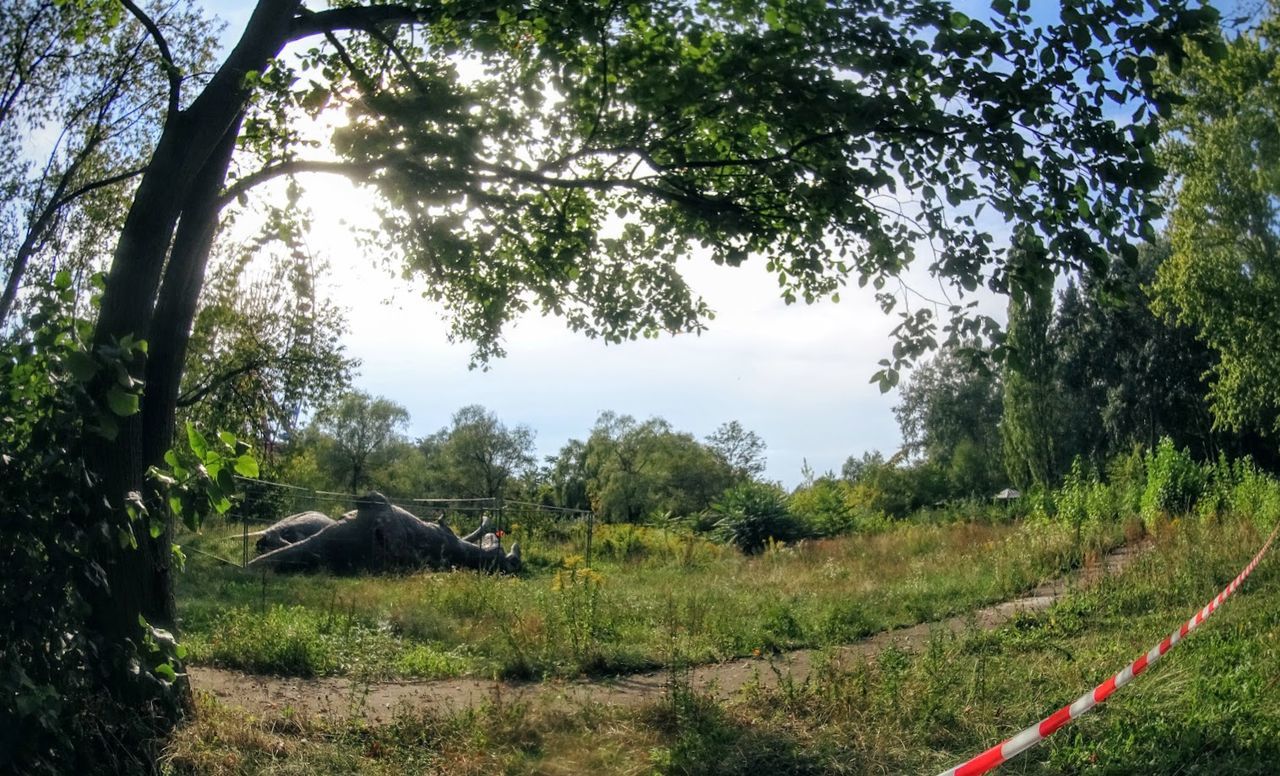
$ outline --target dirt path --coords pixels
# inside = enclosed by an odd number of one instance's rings
[[[505,700],[578,706],[584,703],[631,706],[656,699],[666,690],[671,674],[665,670],[604,679],[556,680],[541,682],[505,682],[471,679],[361,683],[345,678],[302,679],[250,674],[222,669],[196,666],[188,669],[195,689],[210,692],[222,702],[260,715],[275,716],[287,710],[306,715],[340,716],[361,715],[372,724],[388,721],[397,709],[407,705],[414,708],[462,709],[475,706],[501,695]],[[1042,584],[1023,597],[987,607],[970,614],[883,632],[836,650],[843,657],[875,655],[891,645],[908,650],[918,649],[938,629],[961,633],[971,622],[988,631],[1010,620],[1017,612],[1043,610],[1064,594],[1072,584],[1087,585],[1120,569],[1143,548],[1125,545],[1073,575]],[[691,688],[725,699],[753,681],[770,688],[785,676],[801,682],[811,673],[819,650],[803,649],[770,658],[748,658],[694,667],[688,672]]]

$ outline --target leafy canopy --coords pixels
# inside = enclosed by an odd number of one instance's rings
[[[888,283],[923,251],[933,272],[960,294],[945,310],[949,340],[995,328],[961,300],[966,291],[1009,286],[1004,250],[985,231],[982,212],[1018,226],[1045,246],[1042,270],[1014,282],[1047,284],[1056,269],[1105,270],[1111,254],[1126,256],[1159,211],[1148,195],[1162,178],[1153,153],[1155,110],[1166,111],[1169,102],[1152,77],[1159,55],[1179,56],[1181,33],[1197,33],[1217,17],[1208,7],[1085,0],[1064,5],[1059,24],[1036,25],[1025,1],[996,1],[990,21],[975,20],[935,0],[766,1],[646,2],[450,4],[420,8],[417,24],[330,31],[293,64],[279,62],[254,82],[261,95],[242,142],[272,160],[265,172],[247,175],[233,190],[270,175],[319,169],[343,172],[376,189],[382,202],[382,240],[452,313],[454,336],[475,342],[480,360],[501,353],[502,326],[530,308],[563,316],[571,327],[612,341],[702,328],[710,313],[682,279],[677,262],[698,249],[723,265],[761,257],[788,301],[835,297],[848,275],[875,286],[887,311],[902,300]],[[345,107],[347,120],[332,136],[339,163],[303,160],[296,132],[278,126],[291,105],[316,114],[331,104]],[[896,381],[897,369],[934,343],[938,325],[933,307],[900,312],[899,341],[879,378],[886,387]],[[1133,124],[1115,121],[1118,108],[1135,109]]]
[[[1280,433],[1280,342],[1274,334],[1280,326],[1280,165],[1280,55],[1275,48],[1280,35],[1280,7],[1272,1],[1259,25],[1231,41],[1221,59],[1197,54],[1181,70],[1170,70],[1170,79],[1185,101],[1169,124],[1174,133],[1166,148],[1170,170],[1176,175],[1177,187],[1169,228],[1172,254],[1159,270],[1155,286],[1157,308],[1192,328],[1219,358],[1211,368],[1210,396],[1216,424],[1229,429]]]

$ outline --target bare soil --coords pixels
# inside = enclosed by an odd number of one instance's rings
[[[210,693],[221,702],[261,716],[274,717],[286,713],[332,717],[361,716],[372,724],[387,722],[399,709],[463,710],[501,697],[504,701],[579,707],[585,704],[633,706],[659,699],[671,684],[673,672],[665,670],[608,678],[522,682],[467,679],[420,681],[404,680],[367,683],[341,677],[304,679],[251,674],[212,667],[191,666],[188,673],[194,690]],[[973,626],[987,631],[1000,626],[1020,612],[1044,610],[1073,586],[1089,586],[1104,576],[1115,573],[1145,547],[1131,544],[1121,547],[1071,575],[1042,584],[1024,596],[959,616],[884,632],[833,650],[836,660],[876,655],[891,646],[908,651],[919,650],[934,632],[949,631],[958,634]],[[739,659],[689,668],[684,678],[692,689],[724,700],[751,683],[771,688],[785,679],[803,681],[813,672],[819,650],[803,649],[779,655]]]

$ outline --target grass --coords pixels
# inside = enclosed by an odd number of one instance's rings
[[[1024,526],[956,523],[945,525],[904,524],[885,532],[773,548],[751,559],[692,535],[634,526],[601,526],[596,536],[594,567],[587,569],[573,542],[541,542],[522,576],[505,577],[469,572],[353,577],[275,575],[219,565],[194,552],[179,585],[179,610],[187,645],[195,662],[288,675],[348,675],[363,678],[474,676],[520,678],[614,674],[667,665],[669,645],[664,624],[676,617],[689,635],[683,659],[700,664],[748,654],[845,643],[880,630],[945,617],[1013,596],[1067,569],[1081,558],[1072,531],[1058,526]],[[1085,552],[1099,552],[1121,540],[1119,527],[1087,531]],[[197,539],[188,545],[224,556],[233,555],[239,539]]]
[[[1211,524],[1177,522],[1159,533],[1154,547],[1121,573],[1088,590],[1073,592],[1043,613],[1025,614],[995,631],[937,635],[917,654],[889,650],[875,657],[842,662],[834,657],[807,682],[784,682],[775,689],[749,688],[727,703],[717,703],[676,680],[672,693],[648,706],[629,710],[588,707],[560,710],[523,707],[498,696],[485,707],[459,714],[401,712],[390,726],[371,727],[360,720],[252,719],[202,699],[200,717],[171,744],[166,766],[172,773],[513,773],[687,774],[934,773],[979,752],[1080,695],[1158,641],[1229,582],[1261,543],[1259,529],[1244,520]],[[1008,766],[1010,772],[1031,774],[1126,773],[1272,773],[1280,757],[1280,563],[1273,554],[1225,607],[1161,662],[1101,706]],[[684,621],[668,623],[665,630],[689,632]]]

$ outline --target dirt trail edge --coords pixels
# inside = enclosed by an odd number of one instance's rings
[[[211,667],[193,666],[188,670],[193,688],[210,693],[220,702],[263,716],[277,716],[285,712],[343,718],[355,714],[374,724],[389,721],[400,708],[463,710],[500,697],[507,701],[570,706],[589,704],[633,706],[659,698],[669,685],[672,672],[665,670],[609,678],[520,682],[467,679],[360,683],[344,677],[309,679],[256,675]],[[1124,545],[1074,574],[1046,582],[1024,596],[959,616],[879,633],[833,651],[841,658],[875,655],[892,645],[909,651],[919,648],[935,630],[963,631],[972,624],[989,631],[1010,620],[1017,612],[1044,610],[1074,585],[1085,586],[1124,567],[1144,546]],[[751,682],[770,688],[786,677],[801,682],[809,676],[820,650],[803,649],[768,658],[747,658],[691,667],[687,672],[690,688],[725,700]]]

